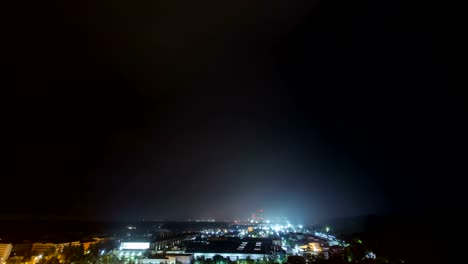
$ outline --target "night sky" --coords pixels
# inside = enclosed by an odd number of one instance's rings
[[[455,164],[463,160],[460,149],[466,130],[465,99],[451,88],[443,23],[434,18],[443,11],[425,1],[409,5],[404,1],[251,1],[113,1],[45,4],[41,1],[22,8],[22,16],[13,18],[12,27],[14,46],[6,56],[14,80],[15,96],[11,139],[14,143],[14,173],[2,176],[2,197],[10,202],[2,205],[1,218],[102,219],[110,220],[214,218],[218,220],[249,217],[254,210],[263,208],[267,217],[286,216],[295,221],[307,223],[326,218],[389,213],[407,210],[422,210],[450,206],[452,195],[440,195],[441,189],[458,188],[452,180],[458,172]]]

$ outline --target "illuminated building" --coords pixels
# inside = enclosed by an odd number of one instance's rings
[[[253,223],[260,223],[260,225],[263,221],[263,211],[262,209],[258,209],[255,213],[252,213],[252,218],[250,222]]]
[[[30,254],[31,253],[32,245],[34,243],[21,243],[17,244],[14,244],[12,249],[11,254],[15,256],[26,256]]]
[[[190,254],[178,253],[176,254],[170,254],[153,256],[146,258],[138,259],[138,263],[141,264],[174,264],[179,263],[184,264],[188,264],[192,263],[193,259],[193,254]]]
[[[33,256],[37,256],[45,253],[49,251],[53,250],[56,252],[62,252],[64,247],[69,246],[79,246],[81,245],[80,241],[72,241],[72,242],[52,243],[33,243],[32,246],[31,251]]]
[[[148,242],[122,242],[119,249],[122,250],[146,250],[150,248],[150,243]]]
[[[316,242],[310,242],[306,245],[304,245],[299,247],[302,251],[303,253],[308,254],[319,256],[321,256],[326,259],[328,259],[329,255],[328,249],[328,244],[324,243]]]
[[[80,246],[80,241],[73,241],[75,242],[71,242],[57,243],[55,245],[56,249],[58,252],[62,252],[64,247],[69,246]]]
[[[83,246],[85,253],[88,250],[91,245],[98,243],[102,241],[105,241],[111,239],[107,237],[103,238],[93,237],[93,238],[89,240],[81,241],[81,245]]]
[[[203,256],[206,259],[212,259],[214,256],[219,255],[225,258],[228,258],[233,261],[240,259],[245,259],[249,257],[254,260],[260,260],[273,254],[272,241],[267,239],[256,239],[236,240],[226,240],[212,241],[208,243],[196,242],[187,245],[186,253],[192,253],[195,259]]]
[[[260,210],[257,210],[256,220],[260,222],[261,224],[263,221],[263,209],[258,209]]]
[[[0,244],[0,263],[6,262],[8,259],[12,250],[12,244]]]
[[[121,258],[138,258],[140,257],[146,252],[150,249],[150,243],[148,242],[122,242],[119,248],[115,250],[114,249],[114,254]]]
[[[175,258],[175,262],[178,263],[184,264],[188,264],[192,263],[194,258],[193,254],[177,253],[167,253],[166,256],[170,258],[173,257]]]
[[[92,245],[96,243],[98,243],[98,241],[96,240],[93,240],[89,241],[82,241],[81,244],[82,245],[85,252],[88,251],[89,247]]]
[[[33,256],[37,256],[43,254],[48,251],[53,249],[54,251],[56,248],[56,244],[52,243],[33,243],[31,251]]]
[[[318,254],[318,253],[323,251],[323,249],[319,242],[311,242],[306,245],[300,246],[301,249],[305,252],[309,253]]]
[[[138,259],[138,263],[141,264],[176,264],[176,262],[175,258],[163,257],[158,257],[156,258],[148,258]]]

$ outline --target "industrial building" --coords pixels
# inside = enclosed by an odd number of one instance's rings
[[[254,260],[259,260],[267,257],[271,257],[273,253],[272,241],[267,239],[248,239],[244,240],[236,239],[230,239],[228,240],[221,240],[206,242],[196,242],[190,243],[187,247],[186,253],[190,253],[194,255],[195,258],[203,257],[207,259],[210,259],[217,255],[227,258],[233,261],[240,259],[245,259],[249,257]]]
[[[134,241],[132,242],[121,242],[120,247],[112,252],[120,258],[139,258],[143,256],[144,254],[150,250],[150,242],[138,241],[139,242]]]
[[[155,255],[149,256],[145,258],[139,259],[138,262],[140,264],[174,264],[179,263],[184,264],[188,264],[192,263],[193,258],[193,254],[175,253],[166,253],[168,254],[160,255]]]
[[[12,250],[12,244],[0,244],[0,263],[3,263],[7,261],[9,257]]]

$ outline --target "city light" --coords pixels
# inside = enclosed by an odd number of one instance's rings
[[[279,221],[267,220],[263,222],[250,219],[237,223],[233,222],[226,224],[218,225],[206,224],[200,229],[188,235],[179,231],[164,231],[156,226],[152,234],[139,226],[130,233],[127,226],[121,226],[122,233],[114,238],[117,243],[115,248],[98,247],[97,255],[102,260],[108,259],[114,256],[126,263],[133,261],[139,262],[140,259],[148,259],[149,263],[175,264],[173,254],[183,254],[183,256],[202,256],[208,259],[213,258],[218,253],[223,257],[233,260],[246,258],[259,259],[268,258],[275,259],[280,255],[285,257],[294,255],[304,257],[311,253],[317,256],[324,254],[336,254],[336,248],[344,248],[345,242],[337,239],[329,233],[330,229],[321,227],[314,229],[310,226],[298,225],[285,220]],[[50,255],[40,254],[33,258],[32,264],[36,264],[45,259],[49,259]],[[329,253],[330,246],[334,246],[335,253]],[[226,248],[232,248],[236,251],[225,252]],[[84,252],[94,252],[88,246]],[[219,261],[218,264],[225,264],[227,261]],[[178,264],[192,264],[188,261]],[[183,234],[184,239],[178,238]],[[369,253],[368,258],[373,257]],[[238,264],[245,264],[243,261]],[[146,240],[152,242],[142,242]],[[224,245],[233,245],[228,247]]]
[[[150,243],[148,242],[123,242],[121,245],[120,249],[149,249],[150,245]]]

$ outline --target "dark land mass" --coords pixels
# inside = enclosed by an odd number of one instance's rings
[[[127,222],[82,221],[60,220],[0,220],[0,238],[5,242],[17,243],[26,240],[36,241],[53,240],[80,240],[84,237],[107,236],[111,236],[123,230],[128,226],[134,226],[138,232],[147,232],[157,230],[173,232],[197,232],[206,228],[227,228],[228,222],[211,222],[179,221],[149,221]]]
[[[406,263],[450,263],[447,258],[456,256],[453,246],[456,245],[456,240],[458,227],[463,224],[455,219],[461,219],[453,216],[457,213],[444,210],[432,211],[410,211],[398,214],[380,215],[372,215],[331,220],[327,224],[333,227],[335,234],[347,241],[355,241],[359,240],[365,248],[372,250],[378,256],[388,256],[388,260],[402,260]]]

